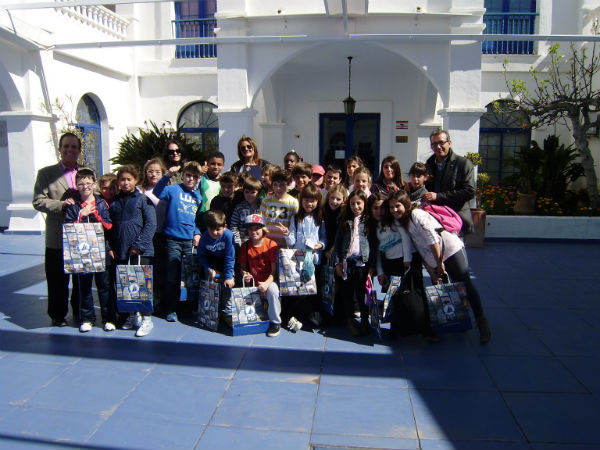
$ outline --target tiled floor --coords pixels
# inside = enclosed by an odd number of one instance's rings
[[[424,449],[600,449],[600,285],[596,280],[600,244],[592,242],[488,242],[484,249],[469,249],[473,274],[492,327],[492,341],[486,346],[479,345],[477,331],[443,336],[439,344],[429,344],[417,336],[396,341],[349,337],[343,328],[315,332],[283,333],[272,340],[263,335],[234,337],[156,318],[154,331],[144,339],[135,338],[130,330],[105,333],[99,327],[82,336],[75,327],[51,328],[46,313],[42,236],[0,235],[0,449],[76,448],[89,449],[326,449],[339,448]]]

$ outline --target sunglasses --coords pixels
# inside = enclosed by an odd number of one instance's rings
[[[168,154],[170,155],[177,154],[181,154],[181,150],[179,149],[175,150],[168,150]]]
[[[253,148],[253,146],[251,145],[247,145],[245,146],[243,145],[239,148],[244,149],[248,149],[252,150]]]
[[[431,147],[443,146],[444,144],[448,142],[449,141],[436,141],[431,143]]]

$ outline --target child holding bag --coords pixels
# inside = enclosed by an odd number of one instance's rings
[[[473,310],[479,329],[481,345],[489,342],[491,335],[488,321],[484,314],[479,293],[471,281],[464,243],[456,234],[447,232],[435,218],[427,212],[412,205],[410,198],[407,194],[401,192],[390,199],[389,208],[391,216],[398,221],[409,233],[414,245],[422,257],[433,283],[439,283],[446,272],[452,282],[464,282],[469,302]]]
[[[319,189],[312,183],[307,183],[299,194],[299,209],[291,221],[289,229],[281,224],[277,225],[284,236],[286,243],[289,247],[307,251],[303,267],[309,277],[316,273],[315,266],[319,266],[321,261],[321,250],[325,247],[326,241],[325,225],[322,220],[322,195]],[[321,322],[319,310],[318,294],[309,298],[291,299],[288,303],[294,304],[290,309],[292,317],[288,320],[293,325],[288,328],[298,328],[295,322],[299,322],[301,327],[302,322],[295,318],[294,315],[299,315],[302,321],[308,319],[316,326],[320,326]]]
[[[119,192],[114,198],[109,211],[113,227],[109,235],[109,241],[111,248],[109,255],[114,261],[115,265],[132,263],[146,265],[150,264],[154,253],[152,240],[156,229],[156,218],[155,209],[150,200],[136,188],[139,178],[137,170],[133,165],[127,165],[117,169],[117,180]],[[131,313],[121,328],[126,329],[137,328],[136,336],[141,337],[150,333],[153,327],[151,313],[137,313]]]
[[[361,190],[355,190],[349,195],[348,204],[345,210],[343,223],[336,236],[334,255],[334,261],[336,265],[336,273],[343,279],[342,288],[344,303],[344,315],[347,326],[352,336],[356,336],[362,334],[366,335],[371,331],[368,319],[369,313],[364,301],[365,295],[365,284],[368,272],[369,250],[369,245],[365,231],[365,211],[367,200],[366,194]],[[361,318],[360,326],[353,317],[355,297],[359,305]]]

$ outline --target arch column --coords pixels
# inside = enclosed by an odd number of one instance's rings
[[[9,214],[8,232],[42,232],[45,228],[45,220],[43,214],[33,209],[32,202],[32,194],[38,170],[43,167],[58,162],[57,155],[53,149],[49,124],[55,121],[55,117],[35,114],[29,111],[16,112],[10,111],[0,113],[0,121],[6,122],[6,139],[11,188],[9,202],[6,208]]]

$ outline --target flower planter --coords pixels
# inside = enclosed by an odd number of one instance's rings
[[[471,209],[472,219],[473,219],[474,229],[473,233],[467,234],[465,237],[465,243],[467,247],[474,247],[479,248],[484,246],[485,233],[486,227],[486,211],[482,209]]]
[[[535,201],[537,196],[537,192],[526,193],[518,192],[518,197],[514,207],[514,213],[521,215],[530,215],[535,214],[536,209],[535,208],[536,206]]]

